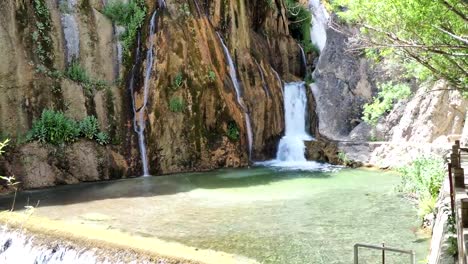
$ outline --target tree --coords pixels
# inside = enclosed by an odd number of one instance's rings
[[[468,92],[468,3],[462,0],[334,0],[333,7],[339,17],[347,22],[360,26],[361,34],[357,35],[352,50],[373,50],[379,54],[396,54],[405,59],[409,59],[423,65],[437,77],[445,79],[457,88],[464,92]]]

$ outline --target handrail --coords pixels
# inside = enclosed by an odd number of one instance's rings
[[[382,264],[385,264],[385,251],[389,251],[407,254],[409,254],[411,258],[410,261],[411,264],[415,264],[416,263],[415,252],[412,250],[405,250],[388,247],[383,246],[385,245],[380,246],[367,244],[357,243],[354,246],[354,264],[359,264],[358,258],[359,259],[358,253],[359,251],[359,247],[381,250],[382,250]]]

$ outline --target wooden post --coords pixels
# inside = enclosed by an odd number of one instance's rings
[[[452,148],[452,152],[450,156],[451,160],[452,168],[456,168],[460,167],[459,164],[460,164],[459,159],[459,150],[457,146],[458,145],[453,145]]]
[[[452,174],[451,167],[451,163],[448,163],[448,174],[449,182],[450,192],[451,208],[452,212],[452,216],[455,217],[455,204],[454,200],[455,200],[454,188]]]
[[[462,199],[461,200],[461,220],[463,228],[467,228],[468,226],[468,198],[464,198]]]
[[[454,182],[455,189],[456,188],[465,188],[464,177],[464,170],[463,168],[455,167],[457,168],[453,168]]]

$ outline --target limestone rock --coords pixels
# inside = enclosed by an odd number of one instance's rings
[[[337,140],[346,138],[352,129],[360,122],[362,105],[370,100],[375,89],[370,71],[370,66],[366,59],[352,54],[346,51],[347,47],[347,36],[330,28],[326,30],[327,36],[327,43],[320,55],[318,63],[313,75],[315,82],[312,86],[312,90],[316,99],[317,107],[316,111],[319,119],[319,130],[321,134],[329,138]]]

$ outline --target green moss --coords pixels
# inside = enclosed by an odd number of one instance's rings
[[[185,101],[180,97],[174,97],[170,99],[169,104],[169,110],[176,113],[183,112],[185,108]]]
[[[233,141],[238,141],[240,137],[240,134],[239,129],[235,121],[229,121],[228,124],[226,134],[229,139]]]

